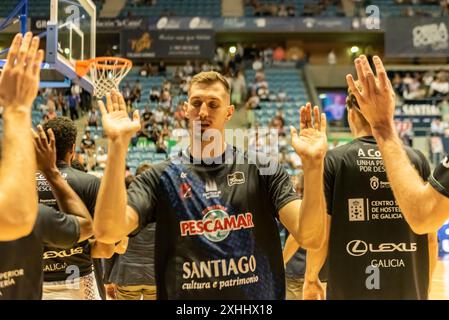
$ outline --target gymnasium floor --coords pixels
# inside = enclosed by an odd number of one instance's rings
[[[434,276],[433,277],[432,286],[429,298],[433,300],[449,300],[449,257],[446,257],[444,260],[440,259],[437,264]]]

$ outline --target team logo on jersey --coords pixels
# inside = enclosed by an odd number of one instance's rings
[[[207,180],[205,186],[205,193],[203,193],[203,196],[207,199],[220,197],[221,193],[221,191],[219,191],[216,182],[213,180]]]
[[[192,196],[192,188],[188,183],[184,183],[180,185],[180,197],[183,199],[191,198]]]
[[[365,219],[364,203],[364,199],[362,198],[357,198],[355,199],[348,199],[349,215],[349,221],[364,221]]]
[[[182,179],[186,179],[187,178],[187,174],[185,172],[181,172],[180,177]]]
[[[377,245],[369,244],[362,240],[353,240],[347,243],[346,249],[348,253],[353,256],[362,256],[369,252],[374,253],[393,252],[397,251],[398,252],[417,252],[417,243],[381,243]]]
[[[386,188],[390,188],[390,183],[388,182],[380,181],[378,177],[374,176],[370,178],[370,185],[373,190],[376,190],[380,188],[382,189]]]
[[[180,222],[180,226],[181,236],[200,236],[202,235],[212,242],[219,242],[225,240],[232,231],[236,231],[242,229],[252,228],[254,227],[252,214],[248,212],[236,215],[229,215],[226,208],[219,205],[206,208],[202,213],[203,215],[203,220],[189,220]]]
[[[244,184],[245,182],[245,177],[243,172],[235,172],[232,174],[228,174],[227,177],[228,186],[230,187],[237,184]]]
[[[374,176],[370,178],[370,185],[373,190],[377,190],[379,187],[379,179],[375,176]]]
[[[444,167],[449,169],[449,157],[447,156],[443,159],[442,164]]]

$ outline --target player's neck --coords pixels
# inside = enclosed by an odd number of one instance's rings
[[[372,131],[370,127],[363,127],[355,129],[354,128],[353,133],[354,137],[357,138],[369,136],[373,136],[373,135]]]

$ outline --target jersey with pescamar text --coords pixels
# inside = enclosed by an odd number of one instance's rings
[[[429,258],[428,235],[416,235],[406,221],[395,199],[386,174],[381,154],[373,137],[361,137],[345,145],[329,151],[325,160],[325,189],[328,214],[332,216],[328,258],[328,299],[427,299],[429,285]],[[421,177],[427,179],[430,173],[429,165],[421,152],[406,147],[405,151]]]
[[[128,204],[138,213],[140,229],[150,222],[156,221],[155,266],[158,299],[285,299],[284,271],[279,234],[276,221],[280,209],[288,203],[298,199],[288,176],[284,169],[279,166],[272,170],[262,166],[261,156],[257,155],[256,161],[251,161],[254,157],[245,154],[234,148],[228,147],[221,157],[209,159],[215,163],[195,163],[187,150],[144,172],[132,183],[128,192]]]
[[[449,155],[447,155],[443,160],[435,169],[431,176],[429,178],[429,183],[438,191],[443,195],[447,197],[449,197]]]

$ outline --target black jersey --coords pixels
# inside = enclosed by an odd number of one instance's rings
[[[447,197],[449,197],[449,156],[446,156],[441,163],[437,166],[432,174],[429,178],[429,183],[438,191],[442,194]]]
[[[44,205],[39,205],[39,212],[33,230],[30,235],[26,236],[14,241],[0,242],[0,299],[9,300],[13,299],[30,300],[41,300],[42,294],[43,272],[42,272],[44,244],[48,245],[68,248],[72,246],[78,241],[80,233],[80,227],[76,217],[64,214]]]
[[[325,161],[325,189],[328,213],[332,216],[328,258],[329,275],[328,282],[328,298],[333,299],[426,299],[428,294],[429,276],[428,236],[415,234],[405,220],[396,202],[389,184],[381,155],[373,137],[363,137],[328,152]],[[406,147],[406,153],[421,176],[426,180],[430,172],[429,166],[422,153]]]
[[[140,228],[156,220],[155,261],[155,268],[158,299],[284,299],[285,295],[284,271],[280,240],[277,224],[278,212],[286,204],[298,198],[287,174],[279,165],[272,175],[262,175],[259,165],[249,163],[247,156],[235,149],[228,147],[227,152],[218,158],[222,164],[193,164],[191,157],[186,151],[180,155],[155,166],[141,174],[131,185],[128,191],[128,204],[138,213]]]
[[[92,272],[92,259],[90,253],[90,248],[89,241],[85,240],[68,249],[50,247],[46,247],[44,253],[44,281],[65,281],[69,276],[73,276],[73,268],[66,269],[69,266],[76,266],[79,271],[79,276],[84,276]],[[99,190],[100,180],[94,176],[65,165],[61,165],[59,169],[63,178],[67,181],[71,188],[76,192],[87,208],[92,216],[94,214],[96,199]],[[57,203],[50,186],[42,174],[36,173],[39,202],[58,209]]]

